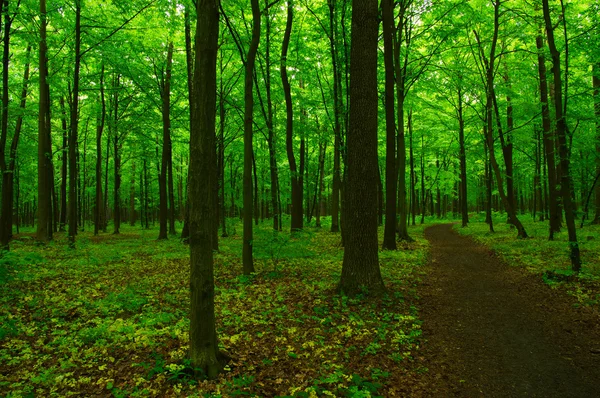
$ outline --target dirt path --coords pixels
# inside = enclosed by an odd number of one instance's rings
[[[542,282],[541,277],[507,266],[484,247],[454,232],[451,225],[438,225],[427,229],[425,235],[432,245],[428,273],[420,289],[424,337],[428,342],[423,355],[428,376],[431,396],[504,397],[522,396],[533,397],[600,397],[600,318],[597,311],[589,308],[574,309],[574,299],[563,292],[551,289]]]

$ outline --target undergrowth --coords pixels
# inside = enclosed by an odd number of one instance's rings
[[[241,275],[241,237],[234,233],[219,241],[220,251],[215,256],[217,325],[220,347],[233,358],[219,378],[213,381],[197,380],[191,376],[196,371],[187,360],[189,317],[189,248],[173,237],[166,241],[156,241],[157,231],[125,226],[119,236],[105,234],[95,237],[86,232],[78,234],[76,250],[69,248],[62,234],[45,247],[36,246],[30,234],[18,235],[11,245],[11,251],[0,258],[0,395],[7,397],[93,395],[121,397],[130,396],[295,396],[299,397],[332,396],[362,397],[401,394],[418,368],[421,322],[418,318],[416,288],[427,253],[427,243],[423,237],[423,226],[411,227],[410,232],[416,242],[402,245],[401,250],[380,252],[381,269],[388,291],[382,298],[340,296],[336,291],[343,254],[339,235],[311,226],[293,236],[287,232],[273,233],[266,222],[256,230],[254,244],[256,273],[249,277]],[[242,231],[232,219],[230,231]]]
[[[566,227],[563,227],[561,232],[556,234],[553,241],[548,240],[549,232],[548,222],[534,221],[530,215],[520,215],[519,218],[530,237],[526,239],[516,239],[517,233],[515,228],[507,223],[506,214],[496,213],[494,217],[494,233],[490,233],[483,214],[471,215],[471,221],[467,228],[461,228],[459,223],[455,225],[455,229],[461,234],[470,236],[477,241],[489,247],[493,250],[510,265],[522,267],[535,274],[539,274],[541,279],[552,288],[564,288],[569,293],[576,297],[579,305],[600,305],[600,226],[587,224],[582,228],[577,228],[577,235],[583,264],[581,272],[576,275],[572,272],[569,254],[570,249]]]

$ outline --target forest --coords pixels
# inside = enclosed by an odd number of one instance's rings
[[[473,396],[595,397],[600,379],[600,95],[600,0],[1,0],[0,29],[2,60],[0,147],[0,397],[71,396],[314,397]]]

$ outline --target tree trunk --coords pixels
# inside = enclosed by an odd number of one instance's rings
[[[70,115],[69,154],[69,191],[68,195],[69,199],[68,212],[69,212],[68,221],[68,237],[70,246],[74,246],[77,233],[78,216],[77,187],[77,154],[76,149],[78,141],[79,101],[79,84],[81,57],[80,47],[81,41],[81,0],[75,0],[75,58],[73,88]]]
[[[596,121],[595,125],[596,129],[596,175],[600,175],[600,152],[600,62],[593,64],[593,77],[594,99],[594,105]],[[595,216],[592,224],[600,224],[600,184],[596,184],[595,193]]]
[[[378,11],[377,0],[354,0],[352,10],[351,81],[350,121],[347,136],[347,167],[345,188],[344,227],[344,253],[340,289],[344,294],[355,295],[367,289],[372,294],[379,294],[385,289],[380,271],[378,258],[377,215],[377,187],[375,183],[378,174],[377,133],[377,116],[378,110],[377,87],[377,63]]]
[[[194,75],[193,116],[190,143],[189,201],[190,209],[190,297],[191,301],[190,316],[190,359],[194,368],[201,368],[209,378],[213,379],[222,371],[225,361],[219,351],[216,331],[214,303],[213,238],[213,224],[217,223],[214,211],[215,191],[217,187],[215,135],[216,77],[216,60],[219,23],[218,2],[214,0],[198,0],[197,5],[197,19],[195,71]]]
[[[244,209],[243,222],[243,271],[245,275],[249,275],[254,272],[253,255],[252,251],[253,237],[253,219],[252,215],[253,207],[252,176],[252,158],[253,150],[252,146],[253,132],[253,109],[254,105],[253,92],[253,76],[257,50],[260,38],[260,12],[258,0],[251,0],[253,20],[252,37],[248,52],[245,68],[245,77],[244,100],[245,105],[244,122],[244,159],[243,182],[243,205]]]
[[[562,78],[560,64],[560,54],[555,44],[554,37],[554,29],[551,20],[548,0],[543,0],[542,4],[549,49],[552,56],[554,84],[555,92],[554,99],[556,123],[556,129],[559,146],[559,151],[561,174],[561,185],[563,204],[569,239],[571,266],[574,272],[579,272],[581,268],[581,261],[579,248],[577,240],[576,232],[574,208],[571,196],[571,183],[569,171],[570,163],[566,138],[567,128],[563,105]]]
[[[51,223],[52,219],[52,200],[51,193],[53,182],[51,178],[52,162],[52,152],[51,143],[49,139],[49,120],[50,116],[49,103],[49,88],[47,80],[48,75],[47,56],[46,29],[47,28],[46,9],[46,0],[40,0],[40,34],[39,57],[39,76],[40,86],[39,103],[38,126],[38,207],[38,222],[36,236],[38,241],[44,243],[51,240],[53,231]]]
[[[13,206],[13,201],[15,177],[15,166],[18,146],[23,123],[23,114],[25,110],[28,90],[28,86],[30,70],[30,62],[31,46],[27,46],[26,60],[20,104],[20,110],[22,111],[17,118],[14,135],[11,144],[7,168],[2,178],[2,203],[0,219],[2,220],[2,225],[0,225],[0,247],[8,249],[10,240],[12,236]],[[19,190],[17,177],[17,198],[16,202],[17,212],[17,234],[19,229],[19,205],[18,200]]]
[[[337,30],[336,7],[336,0],[328,0],[329,16],[329,31],[330,51],[332,59],[332,66],[334,79],[333,83],[334,97],[334,160],[333,173],[332,196],[332,215],[331,232],[340,232],[339,221],[340,197],[341,189],[341,148],[342,144],[341,131],[342,103],[341,74],[339,67],[336,45]]]
[[[469,219],[468,218],[468,200],[467,177],[466,152],[465,145],[464,119],[463,116],[463,104],[462,81],[462,75],[458,78],[460,80],[458,92],[458,102],[457,113],[459,124],[459,139],[460,179],[460,206],[462,226],[464,228],[468,226]]]
[[[384,235],[382,249],[396,250],[396,238],[395,236],[397,223],[396,202],[398,175],[396,164],[396,132],[394,99],[395,101],[394,84],[394,56],[393,37],[394,23],[393,0],[382,0],[383,35],[384,43],[385,90],[385,110],[386,132],[386,168],[385,179],[386,183],[385,218]]]
[[[118,91],[120,84],[120,78],[117,74],[114,79],[114,90],[115,88],[113,107],[113,140],[114,145],[113,148],[114,170],[114,211],[113,209],[114,227],[113,234],[120,234],[120,223],[121,219],[120,208],[120,196],[121,174],[120,166],[121,166],[120,141],[118,125],[118,110],[119,100]]]
[[[500,2],[494,3],[494,28],[489,60],[482,56],[486,70],[486,112],[487,122],[486,139],[489,152],[490,162],[494,172],[496,179],[498,191],[509,218],[509,222],[517,228],[518,234],[518,238],[528,238],[527,234],[523,225],[517,217],[515,209],[512,207],[504,190],[503,180],[501,171],[495,156],[494,147],[493,131],[494,103],[494,73],[495,69],[494,65],[496,57],[496,50],[499,26],[499,10]],[[481,50],[481,43],[475,31],[477,40]]]
[[[162,146],[161,167],[159,177],[159,233],[158,240],[168,239],[167,232],[167,225],[169,221],[168,200],[169,193],[172,193],[172,166],[171,169],[171,185],[169,188],[170,192],[167,192],[167,177],[169,166],[172,160],[171,147],[171,136],[170,131],[171,127],[170,112],[171,71],[173,52],[173,43],[169,42],[166,64],[166,71],[160,82],[162,105],[162,119],[163,123]],[[174,232],[174,219],[172,229]],[[173,206],[173,201],[170,205]]]
[[[287,55],[290,39],[293,21],[293,4],[292,0],[288,0],[287,5],[287,19],[285,32],[282,47],[280,70],[286,105],[286,149],[288,161],[290,169],[291,185],[291,232],[301,230],[303,226],[302,203],[303,199],[302,194],[302,189],[300,185],[301,171],[298,172],[293,145],[293,109],[290,86],[287,73]]]

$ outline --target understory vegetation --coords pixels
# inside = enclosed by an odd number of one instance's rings
[[[461,234],[470,236],[475,240],[489,247],[510,265],[522,267],[535,274],[539,274],[544,282],[553,288],[563,288],[578,299],[579,305],[592,305],[596,306],[600,304],[600,225],[586,225],[576,231],[581,238],[579,243],[583,264],[581,272],[574,274],[570,267],[569,246],[566,228],[561,232],[556,234],[553,241],[548,240],[548,222],[533,221],[531,216],[520,216],[530,236],[526,239],[515,239],[516,232],[513,226],[507,223],[506,215],[501,213],[494,213],[494,233],[489,233],[489,226],[483,222],[486,216],[482,213],[471,217],[472,221],[467,228],[460,228],[460,225],[455,225],[455,229]]]
[[[380,252],[380,265],[388,291],[383,297],[367,300],[363,294],[353,298],[339,295],[335,289],[340,277],[343,252],[339,235],[311,227],[292,236],[288,233],[274,233],[265,225],[258,228],[254,242],[256,273],[250,276],[241,276],[241,226],[232,223],[230,237],[219,240],[220,251],[216,255],[216,316],[220,347],[233,358],[224,372],[216,381],[197,381],[186,357],[189,345],[189,248],[177,239],[155,241],[156,231],[125,226],[120,235],[93,236],[88,232],[79,234],[77,250],[70,249],[65,236],[59,235],[47,246],[38,246],[30,233],[24,232],[14,238],[11,251],[1,257],[0,312],[0,395],[11,397],[26,396],[112,395],[116,397],[133,396],[353,396],[387,396],[400,393],[415,375],[426,371],[418,360],[421,335],[416,286],[427,258],[427,243],[423,237],[423,226],[411,227],[411,234],[417,241],[403,246],[403,250]]]

